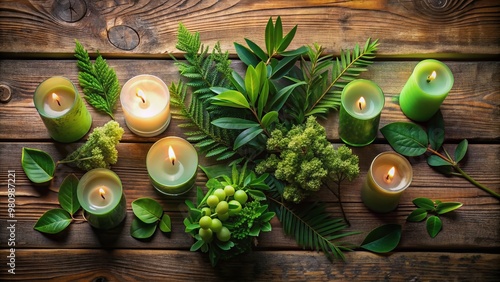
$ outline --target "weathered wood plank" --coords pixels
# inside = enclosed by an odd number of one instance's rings
[[[500,74],[500,63],[496,61],[486,62],[451,62],[447,62],[455,76],[455,85],[441,107],[445,120],[446,138],[454,143],[466,138],[471,142],[491,141],[499,142],[500,136],[500,82],[497,78]],[[12,90],[12,100],[7,103],[0,103],[0,139],[10,139],[19,140],[28,138],[32,140],[38,139],[47,140],[49,136],[33,104],[33,94],[38,84],[53,75],[64,75],[77,84],[77,68],[74,60],[0,60],[0,85],[6,85]],[[413,60],[405,62],[377,62],[361,77],[370,79],[379,84],[386,97],[386,102],[382,114],[380,127],[395,121],[408,121],[395,101],[416,64]],[[109,60],[109,64],[116,70],[121,86],[133,76],[143,73],[157,75],[168,84],[179,81],[178,71],[172,60]],[[118,102],[115,119],[125,128],[124,142],[155,141],[159,137],[141,138],[131,133],[126,127],[121,107]],[[334,111],[327,121],[322,122],[326,126],[328,139],[338,142],[338,114]],[[94,118],[93,126],[99,126],[110,120],[108,116],[95,112],[93,108],[87,106]],[[177,127],[178,121],[174,120],[165,133],[160,136],[175,135],[183,135]],[[234,62],[235,69],[241,71],[243,66],[241,62]],[[382,136],[379,132],[378,139],[382,140]]]
[[[206,255],[184,251],[154,250],[36,250],[31,250],[16,250],[16,260],[15,275],[10,275],[5,272],[1,274],[6,280],[15,281],[36,277],[37,281],[48,280],[95,281],[135,281],[139,280],[212,281],[319,281],[345,280],[366,281],[437,281],[445,278],[449,281],[497,281],[500,272],[497,266],[500,259],[498,254],[479,253],[475,254],[439,252],[424,253],[416,252],[402,252],[381,256],[365,252],[347,253],[347,262],[330,262],[321,254],[315,252],[279,251],[254,252],[234,260],[222,262],[215,268],[210,266]],[[0,253],[4,259],[8,253],[3,249]]]
[[[337,53],[342,48],[348,48],[369,38],[379,38],[383,43],[380,52],[383,56],[402,57],[414,56],[463,57],[473,54],[479,56],[498,55],[500,6],[494,1],[456,1],[444,4],[424,1],[373,0],[360,2],[354,1],[251,1],[247,0],[215,1],[110,1],[51,1],[9,0],[0,2],[0,49],[3,56],[22,55],[38,56],[42,55],[69,56],[74,47],[74,38],[78,39],[93,51],[99,50],[105,54],[120,56],[164,56],[168,53],[178,52],[175,47],[178,24],[182,21],[191,31],[199,31],[204,42],[212,46],[219,40],[223,49],[227,49],[234,53],[233,41],[244,42],[244,37],[251,39],[260,45],[264,45],[264,29],[269,17],[282,16],[285,33],[295,25],[299,25],[296,37],[290,48],[316,42],[325,46],[328,53]]]

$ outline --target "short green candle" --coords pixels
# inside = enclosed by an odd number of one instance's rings
[[[98,168],[89,171],[83,175],[79,182],[77,189],[77,198],[84,211],[85,217],[91,226],[100,229],[110,229],[119,225],[124,219],[126,215],[126,200],[123,191],[121,180],[113,171],[102,168]]]
[[[381,112],[385,103],[385,97],[378,85],[371,81],[362,79],[358,79],[350,82],[344,88],[341,95],[341,104],[339,116],[339,125],[338,129],[340,138],[347,144],[354,146],[364,146],[370,144],[375,139],[377,135]]]
[[[398,206],[400,198],[403,192],[411,183],[413,175],[412,168],[408,160],[400,154],[393,152],[383,152],[375,157],[370,166],[366,180],[361,189],[361,197],[364,204],[372,211],[383,213],[392,211]]]
[[[147,155],[146,162],[147,170],[151,181],[154,187],[161,193],[171,196],[181,195],[189,191],[193,186],[196,180],[198,163],[198,155],[196,150],[187,140],[177,137],[166,137],[157,141],[150,149]]]
[[[406,116],[411,119],[416,121],[423,122],[429,120],[439,109],[442,103],[447,96],[454,83],[454,78],[452,73],[448,66],[439,61],[431,59],[421,61],[417,64],[413,72],[400,93],[399,102],[401,109]]]
[[[92,118],[77,90],[73,83],[65,77],[55,76],[43,81],[36,89],[34,95],[34,104],[46,127],[51,138],[59,142],[69,143],[81,139],[90,129],[92,122]]]

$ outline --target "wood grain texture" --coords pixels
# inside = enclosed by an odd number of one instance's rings
[[[446,61],[454,74],[455,80],[453,88],[441,107],[445,121],[446,137],[450,142],[457,143],[466,137],[471,142],[500,141],[500,105],[500,81],[496,78],[500,77],[500,63],[496,61],[472,61],[462,62]],[[78,73],[75,60],[0,60],[0,85],[8,85],[12,93],[12,100],[7,103],[0,103],[0,139],[18,140],[27,138],[33,140],[48,140],[49,136],[33,104],[33,93],[40,82],[54,75],[64,75],[75,83],[82,94],[77,77]],[[387,99],[381,116],[380,127],[395,121],[409,121],[401,111],[396,99],[416,64],[412,61],[397,62],[383,61],[374,63],[361,77],[372,80],[380,86]],[[169,85],[179,80],[178,71],[172,60],[107,60],[114,69],[122,86],[129,79],[136,75],[146,73],[158,76]],[[116,119],[126,131],[123,138],[125,142],[153,141],[158,138],[140,138],[130,132],[125,124],[121,104],[117,102]],[[327,138],[338,143],[338,113],[333,111],[327,120],[322,122],[327,130]],[[100,126],[108,121],[109,117],[96,111],[87,105],[93,116],[93,127]],[[182,134],[177,126],[178,122],[174,120],[167,130],[162,136]],[[234,70],[243,71],[242,62],[234,61]],[[380,142],[383,137],[380,132],[378,138]],[[17,118],[23,116],[22,120]]]
[[[264,43],[264,29],[269,17],[282,16],[285,31],[289,31],[294,25],[300,25],[296,37],[290,48],[294,48],[315,42],[325,46],[328,53],[337,53],[342,48],[348,48],[369,38],[378,38],[385,42],[380,51],[381,56],[396,57],[421,57],[462,58],[472,55],[482,57],[499,54],[498,46],[500,38],[497,31],[500,25],[500,6],[498,2],[485,0],[472,1],[466,0],[441,2],[416,0],[322,1],[255,1],[249,0],[211,1],[111,1],[86,1],[86,14],[79,20],[75,21],[66,1],[5,0],[0,3],[0,52],[5,56],[27,55],[32,56],[49,55],[70,56],[74,48],[74,38],[78,39],[93,52],[99,50],[104,54],[123,56],[165,57],[167,53],[178,53],[175,46],[178,23],[182,21],[191,31],[199,31],[204,42],[212,46],[219,40],[223,48],[234,54],[233,41],[243,42],[243,35],[259,44]],[[140,43],[130,51],[109,41],[108,32],[117,26],[126,26],[134,30],[140,38]],[[130,39],[123,37],[123,46],[130,46]]]
[[[223,262],[216,268],[209,267],[208,256],[187,251],[163,250],[69,250],[64,249],[52,250],[41,250],[31,249],[16,251],[16,275],[0,274],[11,281],[15,281],[37,277],[37,281],[70,281],[212,281],[348,281],[441,281],[444,276],[447,281],[496,281],[500,273],[498,266],[500,255],[496,254],[480,253],[475,254],[440,252],[423,253],[417,252],[400,252],[381,256],[365,252],[355,252],[346,254],[347,262],[330,262],[322,254],[314,252],[284,251],[254,252],[237,260]],[[4,258],[7,254],[3,249],[0,253]]]

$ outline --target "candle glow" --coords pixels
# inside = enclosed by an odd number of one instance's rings
[[[59,99],[59,97],[56,93],[52,93],[52,99],[56,101],[59,107],[60,106],[61,106]]]
[[[434,78],[435,80],[437,75],[436,71],[432,71],[431,75],[428,76],[426,82],[427,80],[427,84],[428,83],[434,80]]]
[[[170,161],[172,164],[172,165],[176,165],[175,164],[176,157],[173,149],[172,146],[169,146],[168,152],[168,156]]]
[[[146,97],[144,93],[141,89],[138,88],[136,92],[136,96],[141,99],[142,103],[146,103]]]
[[[394,166],[392,167],[391,168],[386,175],[384,179],[386,183],[391,183],[394,177],[395,172],[395,168]]]
[[[361,98],[358,101],[358,106],[360,110],[363,110],[366,106],[366,102],[364,98],[363,97],[359,97]]]

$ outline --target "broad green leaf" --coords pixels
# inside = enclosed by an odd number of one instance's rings
[[[154,233],[156,231],[157,225],[156,223],[146,223],[137,218],[134,218],[131,224],[130,231],[131,236],[137,239],[146,239],[151,237]]]
[[[266,78],[263,83],[260,95],[259,96],[257,109],[259,118],[262,117],[262,114],[267,104],[268,99],[269,95],[269,80]]]
[[[161,219],[163,214],[163,210],[160,204],[156,201],[150,198],[139,198],[132,202],[132,208],[134,213],[139,219],[145,223],[154,223]]]
[[[459,208],[463,205],[462,203],[458,202],[443,202],[445,203],[441,203],[437,204],[436,208],[436,212],[439,214],[442,214],[450,212]]]
[[[262,191],[258,190],[248,190],[248,194],[255,200],[260,201],[267,199],[266,198],[265,194]]]
[[[416,198],[412,201],[414,205],[415,205],[420,208],[424,208],[425,210],[430,211],[434,209],[434,203],[431,199],[420,197],[422,198]]]
[[[299,56],[287,56],[282,59],[272,68],[271,79],[279,79],[288,74],[290,70],[294,67],[297,60]]]
[[[246,129],[251,127],[260,126],[257,122],[249,120],[239,118],[227,117],[223,117],[212,121],[212,124],[219,127],[227,129]]]
[[[450,166],[451,164],[440,157],[436,155],[431,155],[427,158],[427,162],[429,166],[437,167],[440,166]]]
[[[399,243],[401,237],[401,233],[402,227],[398,224],[387,224],[378,227],[372,230],[367,236],[362,243],[361,247],[367,250],[377,253],[386,253],[391,251],[396,248]]]
[[[417,208],[407,217],[407,221],[415,222],[419,222],[423,220],[427,217],[427,212],[425,208]]]
[[[428,140],[426,132],[419,126],[415,124],[406,122],[395,122],[385,126],[380,129],[381,132],[388,141],[395,151],[403,155],[408,156],[419,156],[425,153],[427,149]]]
[[[245,40],[248,46],[261,61],[267,61],[268,57],[267,55],[257,44],[250,40],[246,38],[245,39]],[[256,66],[258,62],[253,65]]]
[[[302,46],[297,49],[284,52],[283,51],[280,55],[284,56],[285,57],[295,56],[299,56],[307,53],[308,51],[308,47],[306,46]]]
[[[216,243],[219,248],[226,251],[230,250],[231,248],[235,246],[235,244],[231,241],[222,242],[218,240],[217,239]]]
[[[202,239],[198,240],[191,246],[190,251],[194,252],[195,251],[196,251],[202,247],[205,243]]]
[[[257,72],[253,66],[249,66],[247,69],[245,77],[245,87],[248,98],[250,102],[250,105],[255,106],[255,102],[257,101],[258,95],[260,91],[260,74],[257,74]]]
[[[51,156],[45,152],[37,149],[23,147],[21,160],[23,169],[27,176],[32,182],[37,183],[45,183],[51,180],[53,176],[55,169],[55,164]]]
[[[440,218],[436,216],[431,216],[427,219],[426,223],[426,226],[428,234],[433,238],[437,236],[437,234],[441,231],[442,227],[442,222]]]
[[[468,147],[468,143],[467,139],[462,140],[457,146],[454,154],[455,158],[455,162],[457,163],[461,161],[465,155],[467,151]]]
[[[245,84],[244,80],[236,71],[232,71],[232,75],[230,78],[230,79],[232,83],[240,93],[245,91]],[[219,92],[218,94],[220,94]]]
[[[259,58],[252,53],[248,48],[236,42],[234,43],[235,49],[240,60],[246,64],[248,66],[255,66],[260,62]]]
[[[204,166],[200,166],[202,165],[198,166],[201,168],[206,175],[208,179],[211,179],[209,181],[213,179],[216,181],[215,178],[217,178],[223,175],[230,175],[231,171],[231,167],[230,167],[226,165],[220,165]]]
[[[277,51],[279,48],[279,46],[283,38],[283,33],[281,17],[279,16],[278,15],[274,28],[274,34],[275,50]]]
[[[249,128],[240,133],[236,138],[234,142],[234,146],[233,149],[235,150],[246,144],[263,132],[263,129],[257,126],[255,127]]]
[[[274,25],[272,19],[273,18],[269,18],[268,22],[265,29],[265,42],[266,48],[268,55],[268,57],[271,57],[273,54],[275,44],[274,31]]]
[[[293,27],[281,41],[278,46],[277,49],[280,54],[283,54],[283,52],[289,45],[293,39],[295,35],[297,29],[297,25]]]
[[[69,174],[63,181],[59,189],[58,196],[58,200],[62,208],[72,215],[76,213],[80,207],[80,204],[78,200],[77,194],[77,190],[79,179],[73,174]]]
[[[438,150],[442,145],[444,141],[445,135],[444,120],[442,114],[440,110],[438,110],[438,112],[430,119],[428,123],[427,130],[429,141],[430,147],[435,150]]]
[[[35,230],[45,233],[51,234],[55,234],[60,232],[64,230],[71,223],[72,219],[70,214],[66,211],[62,209],[53,209],[46,212],[39,218],[34,227]]]
[[[277,94],[273,97],[269,103],[269,108],[272,110],[279,111],[283,106],[296,87],[302,85],[306,84],[306,82],[300,82],[285,87],[279,90]]]
[[[219,94],[230,90],[232,90],[224,87],[210,87],[210,90],[216,94]]]
[[[238,108],[244,108],[249,109],[250,107],[248,103],[248,102],[243,94],[237,91],[233,90],[228,90],[228,91],[218,94],[218,95],[211,98],[212,102],[212,104],[223,106]]]
[[[165,233],[171,232],[172,228],[171,227],[171,220],[170,216],[166,213],[163,214],[165,215],[163,215],[159,225],[161,231]]]
[[[267,129],[268,127],[269,129],[269,125],[278,120],[278,112],[276,111],[273,111],[269,112],[263,117],[261,122],[263,127]]]

